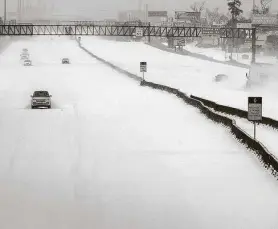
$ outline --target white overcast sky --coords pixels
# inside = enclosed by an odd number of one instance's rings
[[[149,5],[149,10],[166,10],[170,11],[179,10],[189,10],[189,6],[194,2],[198,2],[200,0],[133,0],[20,0],[26,3],[38,5],[38,2],[40,2],[50,7],[53,5],[55,8],[55,12],[60,14],[67,15],[80,15],[84,17],[89,17],[96,20],[100,19],[109,18],[113,18],[117,16],[117,12],[121,10],[131,10],[138,9],[139,1],[142,1],[142,5],[147,4]],[[227,12],[227,0],[206,0],[206,7],[211,8],[219,7],[223,12]],[[242,0],[243,5],[242,7],[246,12],[251,10],[253,0]],[[8,6],[9,11],[15,11],[18,0],[7,0]],[[278,11],[278,0],[272,0],[272,9]],[[0,15],[3,15],[3,4],[4,0],[0,0],[0,8],[1,12]],[[259,0],[255,1],[259,3]]]

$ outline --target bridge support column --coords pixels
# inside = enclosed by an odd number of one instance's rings
[[[149,21],[148,28],[148,43],[150,44],[151,43],[151,39],[150,32],[151,23]]]

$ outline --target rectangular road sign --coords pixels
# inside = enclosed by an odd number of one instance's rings
[[[248,120],[251,121],[261,121],[262,119],[262,97],[249,97],[248,100]]]
[[[140,62],[140,72],[147,72],[147,62]]]
[[[277,16],[275,15],[268,15],[254,14],[252,18],[252,24],[258,25],[256,24],[263,25],[276,25],[278,22]]]
[[[206,35],[215,36],[220,35],[220,28],[213,28],[203,27],[202,30],[202,35]]]
[[[186,43],[184,38],[180,38],[182,39],[175,39],[174,42],[174,46],[185,46],[185,42]]]
[[[201,13],[199,12],[193,12],[179,11],[175,11],[175,19],[184,19],[196,21],[200,21],[201,17]]]
[[[168,16],[168,12],[166,11],[148,11],[148,17],[167,17]]]
[[[136,37],[143,37],[143,28],[141,28],[137,27],[136,30],[136,35],[135,33]]]
[[[237,23],[237,28],[247,28],[251,29],[252,27],[252,23]]]

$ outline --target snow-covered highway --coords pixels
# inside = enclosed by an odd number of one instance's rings
[[[79,48],[74,40],[64,37],[37,37],[15,41],[0,55],[0,203],[0,228],[7,229],[76,229],[80,228],[85,229],[154,229],[184,228],[201,229],[233,229],[237,228],[270,229],[275,228],[278,222],[278,185],[276,180],[265,170],[254,156],[232,136],[227,129],[208,120],[195,109],[168,94],[141,87],[134,81],[122,75],[93,59]],[[29,110],[30,96],[37,89],[47,89],[53,96],[54,110]],[[23,67],[20,61],[20,53],[23,48],[28,48],[34,65],[30,67]],[[70,65],[61,65],[62,57],[68,57],[71,61]],[[118,53],[114,53],[120,60],[122,56]]]

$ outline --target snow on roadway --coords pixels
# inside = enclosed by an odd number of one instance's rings
[[[276,227],[278,211],[278,183],[260,164],[257,159],[233,138],[225,128],[209,121],[195,110],[169,94],[139,87],[137,83],[97,62],[79,49],[74,41],[64,38],[37,37],[13,43],[0,57],[0,187],[0,228],[19,229],[47,229],[51,228],[68,229],[112,229],[134,228],[138,229],[158,228],[162,229],[175,228],[209,229],[236,228],[270,229]],[[41,89],[48,89],[53,96],[56,109],[46,110],[28,110],[31,91]],[[28,48],[34,64],[32,67],[22,67],[18,57],[22,48]],[[60,65],[61,57],[70,57],[72,65]]]
[[[205,98],[212,100],[221,104],[235,107],[246,110],[248,105],[248,96],[263,96],[263,115],[278,119],[278,106],[275,99],[278,95],[277,89],[274,87],[246,88],[246,73],[250,72],[246,69],[212,62],[162,51],[141,43],[131,42],[122,42],[110,41],[96,37],[82,37],[82,44],[97,55],[135,74],[140,75],[139,61],[148,61],[148,72],[145,79],[177,88],[189,94],[193,94]],[[218,74],[225,74],[229,77],[227,81],[218,83],[214,82],[214,77]]]

